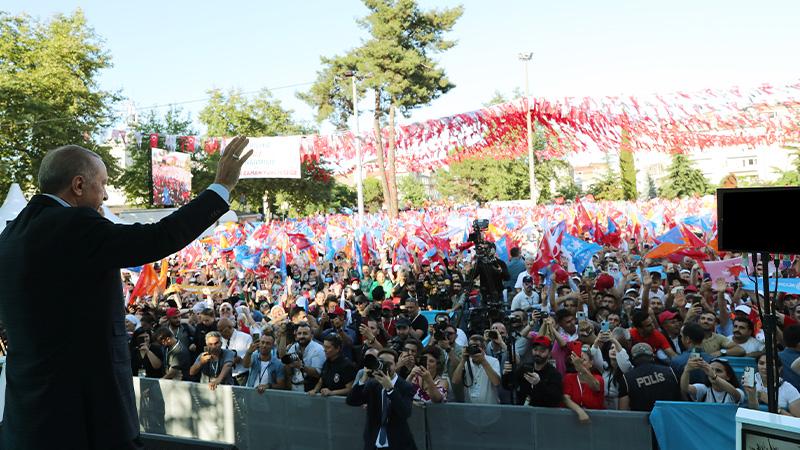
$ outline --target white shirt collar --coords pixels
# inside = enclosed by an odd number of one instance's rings
[[[64,200],[57,196],[51,194],[45,193],[41,194],[55,200],[63,206],[66,207],[71,207],[71,205]]]

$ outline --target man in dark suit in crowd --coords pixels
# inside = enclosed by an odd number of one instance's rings
[[[73,144],[47,152],[41,163],[38,179],[41,194],[35,195],[14,221],[10,222],[0,236],[0,320],[8,331],[7,382],[6,405],[0,440],[2,449],[141,449],[124,315],[125,309],[119,269],[155,261],[178,251],[196,238],[228,210],[228,197],[238,180],[242,164],[253,152],[241,155],[249,141],[239,136],[230,142],[219,162],[215,183],[187,205],[155,224],[116,225],[97,212],[107,196],[105,186],[109,176],[98,154]],[[67,339],[60,327],[41,326],[41,313],[77,304],[91,311],[98,320],[93,327],[71,327]],[[91,358],[91,364],[77,364],[81,358]],[[82,347],[77,349],[74,342],[82,342]]]
[[[360,380],[352,389],[347,398],[347,404],[354,406],[367,405],[367,417],[364,434],[365,450],[379,449],[402,450],[416,450],[416,445],[407,422],[411,415],[414,392],[413,386],[395,373],[395,367],[398,357],[397,353],[389,348],[380,351],[378,358],[383,361],[384,371],[365,370]]]

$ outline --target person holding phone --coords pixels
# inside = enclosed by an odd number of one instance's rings
[[[516,404],[543,407],[560,407],[563,397],[563,382],[561,374],[550,362],[553,343],[549,337],[542,335],[537,335],[530,340],[530,350],[523,357],[517,367],[516,371],[512,372],[510,361],[503,366],[503,384],[510,389],[516,388]]]
[[[800,417],[800,392],[791,384],[779,377],[783,364],[780,358],[775,358],[775,372],[774,376],[778,379],[778,414],[791,416]],[[768,404],[767,389],[764,382],[767,378],[767,373],[766,354],[759,356],[757,363],[757,371],[754,375],[754,382],[753,386],[744,385],[744,390],[747,396],[747,406],[751,409],[760,409],[760,405]]]
[[[729,363],[722,359],[714,359],[710,362],[706,362],[699,355],[689,359],[680,380],[681,390],[684,398],[692,401],[709,403],[738,404],[744,400],[746,394],[740,388],[739,381]],[[707,383],[689,384],[689,375],[691,371],[697,369],[702,370],[707,376]]]

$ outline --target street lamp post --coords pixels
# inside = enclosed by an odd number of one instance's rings
[[[530,102],[529,85],[528,67],[533,55],[530,51],[526,53],[519,53],[518,58],[524,62],[525,84],[525,97],[526,111],[527,133],[527,138],[529,165],[529,172],[530,194],[531,202],[535,207],[538,197],[538,190],[536,184],[534,168],[535,166],[533,148],[533,136],[531,112]]]
[[[360,227],[364,226],[364,209],[363,186],[363,179],[362,168],[363,164],[362,149],[359,130],[358,117],[356,79],[356,75],[354,71],[347,71],[345,75],[351,78],[352,92],[352,102],[354,122],[354,143],[356,147],[356,169],[355,178],[357,191],[358,221]]]

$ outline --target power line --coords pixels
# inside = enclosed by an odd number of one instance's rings
[[[210,100],[210,96],[196,99],[161,104],[157,104],[139,108],[135,108],[137,112],[157,109],[166,107],[203,102]],[[10,126],[16,126],[27,125],[32,126],[40,124],[64,121],[74,121],[75,117],[61,117],[55,118],[30,121],[7,122],[3,125]],[[279,86],[265,89],[271,91],[286,89],[314,84],[314,81]],[[258,90],[236,93],[245,96],[256,94],[262,92],[264,88]],[[119,109],[112,112],[115,116],[127,113],[128,109]]]

